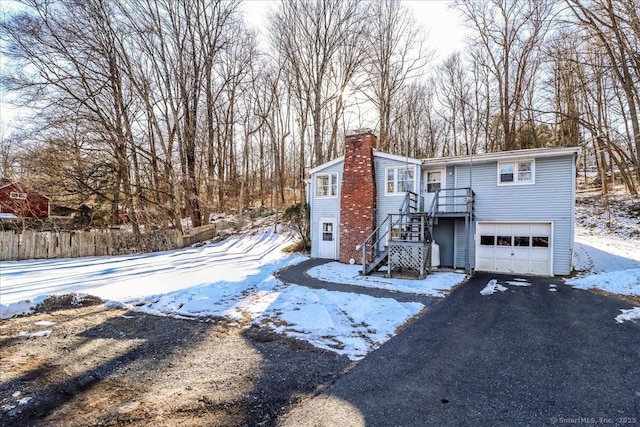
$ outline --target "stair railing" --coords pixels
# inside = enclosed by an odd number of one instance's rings
[[[419,196],[416,192],[407,191],[400,209],[400,213],[405,214],[413,213],[417,212],[418,208]]]
[[[462,187],[458,188],[445,188],[436,191],[431,202],[430,206],[426,212],[430,215],[433,216],[440,213],[472,213],[473,209],[473,202],[474,194],[470,187]]]
[[[385,231],[375,242],[371,243],[374,239],[380,229],[391,219],[389,215],[363,242],[363,243],[356,247],[356,250],[362,250],[362,264],[363,268],[362,273],[365,274],[367,270],[368,258],[368,247],[371,247],[372,253],[372,259],[376,257],[378,244],[389,232],[389,229],[385,230]]]
[[[389,214],[385,220],[355,249],[362,251],[362,272],[366,273],[368,265],[368,259],[375,259],[379,254],[379,243],[397,226],[402,225],[403,221],[406,221],[406,215],[417,213],[420,200],[418,193],[407,191],[400,209],[400,215]],[[378,231],[387,224],[388,226],[382,233],[378,235]],[[424,224],[419,228],[424,229]],[[398,218],[394,221],[393,216]]]

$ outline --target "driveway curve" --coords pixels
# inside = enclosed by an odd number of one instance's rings
[[[276,273],[276,277],[285,283],[290,284],[296,284],[315,289],[325,289],[330,291],[349,292],[368,295],[379,298],[391,298],[401,302],[419,302],[428,307],[437,302],[441,301],[442,298],[416,294],[393,291],[377,288],[353,285],[349,285],[323,281],[308,276],[306,272],[312,268],[333,261],[325,259],[309,259],[301,263],[290,266],[280,270]]]

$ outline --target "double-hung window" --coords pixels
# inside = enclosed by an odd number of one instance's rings
[[[411,167],[404,167],[386,168],[386,194],[403,194],[409,191],[415,191],[415,169],[412,165]]]
[[[498,185],[529,184],[533,184],[535,181],[535,164],[533,160],[525,160],[521,161],[498,162]]]
[[[330,173],[328,174],[322,174],[316,175],[315,190],[315,194],[316,198],[332,198],[338,196],[338,173]]]

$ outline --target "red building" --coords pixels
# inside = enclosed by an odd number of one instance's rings
[[[50,207],[49,198],[28,188],[20,182],[14,182],[5,178],[0,178],[0,213],[11,213],[19,217],[32,218],[47,218],[50,213]]]

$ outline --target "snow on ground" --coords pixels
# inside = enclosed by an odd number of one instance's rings
[[[635,307],[631,309],[621,309],[622,314],[618,315],[615,319],[617,323],[622,323],[625,321],[632,321],[636,319],[640,319],[640,307]]]
[[[53,330],[42,330],[44,331],[32,332],[34,333],[29,333],[22,331],[19,334],[20,337],[32,338],[36,338],[49,335],[52,331]]]
[[[271,232],[229,239],[217,244],[166,252],[122,256],[0,262],[0,317],[10,316],[7,305],[29,300],[35,303],[50,295],[85,293],[107,300],[125,301],[133,298],[166,293],[214,282],[223,278],[228,282],[241,282],[258,270],[262,266],[283,257],[281,249],[291,243],[289,237]],[[18,304],[22,310],[26,304]]]
[[[637,198],[616,192],[605,197],[598,193],[588,193],[578,196],[576,208],[576,235],[575,240],[574,267],[578,272],[577,276],[566,280],[566,283],[577,288],[588,289],[594,288],[617,294],[640,296],[640,215],[640,205]],[[632,310],[622,309],[623,313],[615,318],[619,322],[640,318],[640,306]]]
[[[393,299],[373,297],[351,293],[316,290],[294,285],[284,285],[272,274],[283,267],[303,261],[307,257],[283,254],[282,249],[291,243],[291,237],[272,231],[236,237],[214,244],[168,252],[127,256],[54,260],[38,260],[0,263],[0,319],[28,313],[47,296],[74,293],[90,294],[109,301],[105,305],[111,308],[124,308],[154,314],[190,318],[222,316],[245,325],[254,323],[309,342],[316,346],[334,351],[357,360],[393,336],[398,328],[425,307],[418,303],[401,303]]]
[[[220,282],[187,290],[139,300],[131,303],[144,305],[133,310],[159,315],[170,315],[183,317],[204,316],[221,316],[240,321],[249,320],[256,324],[269,326],[277,332],[307,341],[316,346],[343,354],[354,360],[359,359],[394,335],[397,328],[425,308],[421,303],[401,303],[391,298],[376,298],[359,294],[310,289],[302,286],[283,284],[273,277],[271,269],[265,269],[250,286]],[[278,269],[286,264],[278,264]]]
[[[610,292],[619,294],[640,296],[640,238],[624,238],[613,235],[592,234],[586,229],[582,227],[576,227],[576,240],[574,262],[574,267],[579,273],[576,277],[567,279],[566,283],[581,289],[597,288]]]
[[[480,292],[481,295],[486,296],[491,295],[497,292],[503,292],[507,290],[507,288],[499,284],[498,285],[497,279],[491,279],[487,284]]]
[[[585,233],[603,236],[607,238],[612,235],[626,239],[640,239],[640,199],[618,189],[614,191],[610,191],[608,195],[603,195],[599,190],[593,191],[583,191],[578,194],[576,201],[576,223]]]
[[[400,326],[424,308],[420,303],[403,303],[387,298],[376,298],[361,294],[309,289],[301,286],[283,284],[272,276],[278,269],[303,261],[306,257],[284,254],[281,250],[292,242],[290,236],[271,230],[232,238],[219,243],[159,253],[108,257],[0,262],[0,319],[28,313],[48,296],[61,294],[94,295],[108,301],[107,307],[188,318],[222,316],[243,324],[255,323],[345,355],[353,359],[359,359],[391,337]],[[579,288],[597,288],[616,293],[640,296],[640,240],[635,233],[604,233],[601,228],[578,226],[574,262],[580,273],[566,283]],[[439,271],[423,280],[388,279],[374,276],[362,277],[358,275],[359,266],[329,263],[308,271],[311,276],[321,280],[424,295],[441,296],[466,278],[464,274]],[[640,307],[630,310],[622,310],[616,321],[640,318]],[[483,295],[505,290],[499,283],[491,281],[482,291]],[[620,215],[615,222],[625,231],[636,223]],[[506,285],[527,286],[526,279],[516,279]],[[56,325],[42,325],[50,328]]]
[[[464,274],[452,272],[436,272],[428,276],[423,280],[402,279],[396,278],[390,279],[377,276],[360,276],[361,265],[351,265],[335,262],[331,262],[308,270],[307,274],[312,277],[322,281],[376,288],[392,291],[442,297],[456,285],[464,281],[468,277]]]

